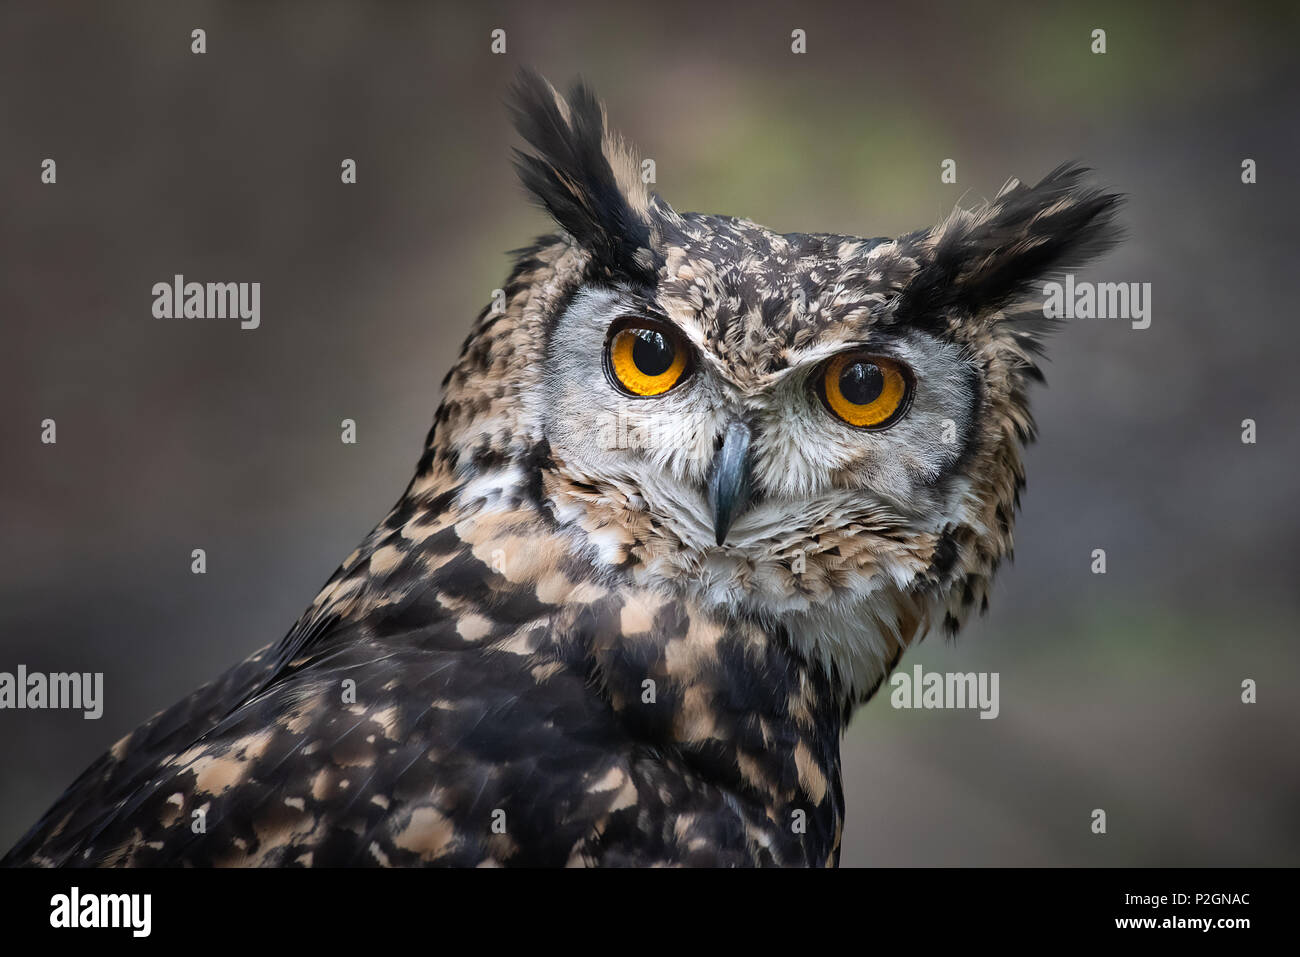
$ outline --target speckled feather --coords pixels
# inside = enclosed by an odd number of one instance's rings
[[[523,181],[562,229],[519,252],[502,311],[481,314],[451,372],[414,480],[389,515],[339,569],[289,634],[121,740],[83,774],[6,857],[5,865],[834,865],[844,822],[838,742],[849,716],[933,623],[955,632],[972,607],[985,605],[992,574],[1009,553],[1023,470],[1019,448],[1034,435],[1026,397],[1045,324],[1017,310],[1031,280],[1103,249],[1117,198],[1082,187],[1079,169],[1061,167],[1032,189],[1012,182],[990,204],[897,240],[775,233],[741,219],[678,213],[642,185],[635,156],[607,127],[601,105],[581,86],[566,100],[530,73],[515,88],[515,119],[531,150],[516,157]],[[570,452],[537,385],[586,289],[675,323],[737,407],[756,419],[776,415],[768,401],[821,355],[906,334],[950,352],[969,381],[961,445],[902,493],[853,494],[861,475],[881,472],[879,444],[828,468],[799,521],[726,548],[700,545],[693,525],[625,477],[601,474]],[[798,469],[760,460],[756,481],[769,503],[797,496]],[[699,481],[686,459],[673,463],[685,484]],[[797,575],[789,565],[795,551],[807,564]]]

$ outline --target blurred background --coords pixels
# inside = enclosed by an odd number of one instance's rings
[[[517,67],[530,64],[564,87],[580,73],[605,97],[613,123],[657,165],[657,190],[679,209],[745,215],[777,230],[899,235],[994,194],[1009,175],[1034,181],[1063,160],[1079,159],[1128,196],[1126,245],[1087,271],[1086,279],[1152,283],[1152,326],[1138,332],[1123,321],[1074,320],[1053,343],[1013,565],[1002,570],[988,614],[951,643],[933,634],[903,665],[1000,673],[1001,717],[989,722],[972,711],[894,711],[883,694],[857,714],[845,742],[848,865],[1294,865],[1300,862],[1300,653],[1296,646],[1300,535],[1296,280],[1300,95],[1296,5],[1067,5],[777,4],[758,1],[715,8],[689,2],[454,5],[163,3],[9,5],[0,16],[0,300],[3,304],[0,437],[0,670],[104,671],[106,708],[98,722],[67,712],[0,711],[0,846],[8,848],[85,766],[119,736],[290,627],[326,578],[398,497],[414,468],[447,371],[472,320],[508,272],[507,252],[549,228],[514,180],[504,94]],[[151,286],[178,273],[199,281],[261,281],[262,325],[153,320]],[[358,445],[339,442],[340,419],[357,420]],[[190,551],[207,549],[208,574],[190,574]],[[38,441],[43,418],[57,420],[58,445]],[[1108,834],[1090,833],[1092,808],[1108,811]],[[40,162],[57,160],[57,186],[40,184]],[[357,185],[339,183],[343,158],[357,160]],[[506,30],[507,54],[489,54],[491,30]],[[940,183],[940,162],[956,159],[958,184]],[[1092,549],[1106,549],[1108,574],[1090,573]],[[1243,679],[1258,681],[1258,704],[1240,703]],[[1258,184],[1241,184],[1242,159],[1258,162]],[[194,27],[207,30],[207,54],[189,52]],[[1257,421],[1258,444],[1241,443],[1242,419]],[[806,30],[807,54],[791,54],[791,30]],[[1107,53],[1089,52],[1094,28],[1106,29]]]

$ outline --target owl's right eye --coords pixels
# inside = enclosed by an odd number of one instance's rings
[[[663,394],[679,383],[689,371],[690,350],[679,334],[668,325],[650,320],[634,319],[621,321],[612,327],[606,350],[606,363],[611,379],[625,393],[640,397],[649,397]]]

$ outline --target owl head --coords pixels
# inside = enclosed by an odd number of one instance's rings
[[[520,252],[501,306],[485,309],[448,380],[426,467],[452,468],[479,505],[532,501],[570,540],[573,555],[611,577],[671,591],[722,617],[747,617],[784,633],[798,652],[823,665],[849,703],[871,693],[908,644],[936,625],[954,633],[972,608],[986,606],[990,577],[1012,549],[1012,529],[1024,477],[1021,448],[1035,433],[1026,398],[1048,320],[1025,303],[1042,277],[1095,255],[1113,242],[1117,197],[1085,186],[1080,168],[1061,166],[1033,187],[1011,180],[990,203],[895,239],[777,232],[732,216],[680,212],[646,188],[637,157],[608,126],[601,103],[581,83],[563,98],[539,77],[525,72],[512,91],[515,122],[529,148],[515,157],[524,184],[561,230]]]

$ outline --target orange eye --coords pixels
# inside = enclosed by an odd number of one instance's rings
[[[609,341],[607,353],[608,367],[617,384],[629,394],[645,397],[660,395],[668,391],[682,379],[688,364],[688,347],[673,330],[666,326],[648,321],[633,320],[616,329]]]
[[[882,429],[891,425],[905,412],[911,389],[910,376],[902,364],[890,359],[857,352],[850,352],[836,356],[827,362],[821,375],[818,391],[826,407],[835,415],[849,425],[865,429]]]

